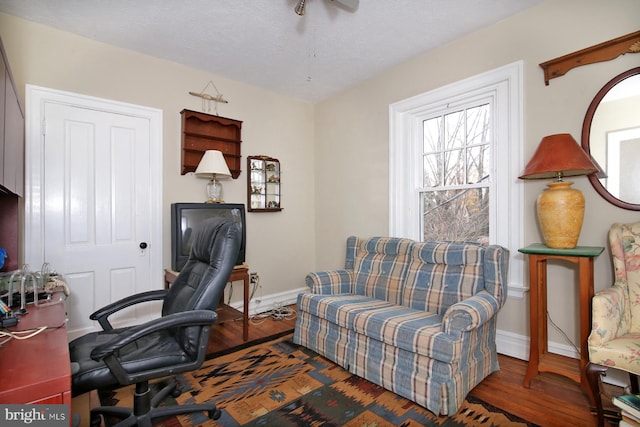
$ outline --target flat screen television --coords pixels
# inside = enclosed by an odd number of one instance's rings
[[[209,218],[228,218],[242,223],[242,238],[241,245],[236,264],[239,265],[245,262],[246,231],[245,210],[245,204],[215,203],[173,203],[171,206],[171,228],[172,250],[172,270],[176,271],[180,271],[188,259],[191,247],[193,236],[203,221]]]

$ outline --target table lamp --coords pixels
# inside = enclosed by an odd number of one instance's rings
[[[219,203],[224,202],[221,197],[222,193],[222,186],[219,181],[220,178],[227,178],[231,176],[229,169],[222,153],[217,150],[206,150],[195,172],[196,176],[200,177],[211,178],[207,185],[206,190],[209,198],[206,203]]]
[[[585,175],[598,172],[598,168],[570,134],[564,134],[546,135],[542,140],[536,151],[519,178],[524,179],[533,179],[556,178],[553,182],[547,184],[547,188],[538,196],[536,205],[538,220],[547,246],[551,248],[564,249],[576,248],[583,221],[585,208],[585,200],[581,191],[570,187],[574,182],[563,181],[563,177]]]

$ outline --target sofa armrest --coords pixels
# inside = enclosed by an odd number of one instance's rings
[[[336,294],[349,293],[353,291],[353,274],[352,270],[341,269],[341,270],[314,272],[307,275],[305,281],[310,290],[311,293],[318,294]]]
[[[484,290],[471,297],[450,306],[446,311],[443,317],[442,327],[444,332],[448,334],[455,335],[465,331],[469,331],[477,328],[496,315],[501,306],[498,300],[488,292]]]
[[[592,330],[588,339],[588,343],[589,347],[599,347],[616,337],[626,333],[625,322],[625,313],[629,313],[629,309],[624,305],[628,303],[625,297],[625,291],[623,287],[619,285],[615,285],[609,288],[606,288],[598,292],[592,299]],[[627,318],[626,323],[628,326],[631,318]]]

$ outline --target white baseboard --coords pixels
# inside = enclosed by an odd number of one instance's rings
[[[294,290],[266,295],[256,296],[249,302],[249,314],[253,315],[269,311],[275,307],[294,304],[296,303],[298,294],[305,292],[308,288],[306,286]],[[242,311],[244,305],[242,301],[230,303],[230,306],[238,310]]]

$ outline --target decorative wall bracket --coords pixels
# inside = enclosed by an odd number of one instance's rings
[[[543,68],[544,72],[545,85],[549,85],[549,80],[558,77],[562,76],[575,67],[611,60],[627,53],[640,53],[640,30],[578,51],[538,64]]]

